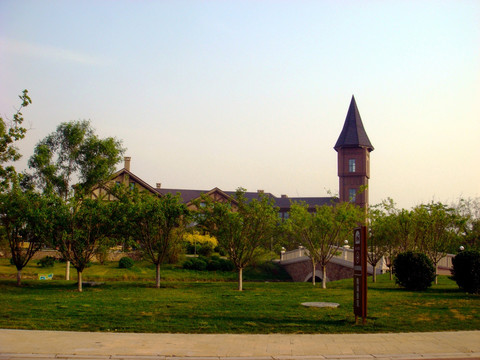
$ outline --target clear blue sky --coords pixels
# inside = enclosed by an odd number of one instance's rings
[[[24,168],[35,144],[62,122],[89,118],[100,136],[114,136],[122,140],[132,161],[131,170],[152,185],[160,181],[164,187],[233,190],[240,186],[252,191],[263,189],[278,196],[327,196],[327,191],[338,192],[335,144],[344,122],[350,100],[354,93],[367,132],[373,145],[370,190],[371,204],[391,196],[402,208],[433,200],[452,202],[460,196],[480,197],[480,1],[332,1],[44,1],[0,0],[0,113],[11,117],[19,92],[27,88],[34,102],[24,112],[30,131],[20,145],[25,158],[16,165],[19,170]]]

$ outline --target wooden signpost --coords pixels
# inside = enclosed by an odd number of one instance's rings
[[[366,324],[367,310],[367,226],[363,226],[354,230],[354,306],[355,322],[357,323],[359,315],[363,320],[363,324]]]

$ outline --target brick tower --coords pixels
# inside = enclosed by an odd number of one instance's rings
[[[370,153],[374,149],[365,131],[354,97],[352,96],[351,102],[348,111],[342,131],[334,147],[338,154],[339,197],[341,201],[350,201],[366,209],[369,203],[368,190],[368,181],[370,177]]]

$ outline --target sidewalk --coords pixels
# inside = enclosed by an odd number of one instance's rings
[[[16,330],[0,330],[0,360],[13,359],[34,359],[38,360],[49,359],[150,359],[163,360],[187,358],[191,360],[216,359],[225,359],[238,360],[242,358],[255,359],[297,359],[301,360],[318,359],[480,359],[480,331],[470,331],[427,333],[373,334],[301,335],[281,334],[270,335],[200,334],[149,334],[127,333],[102,333]]]

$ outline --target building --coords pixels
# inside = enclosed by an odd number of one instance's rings
[[[307,204],[310,211],[314,211],[316,206],[329,205],[339,201],[351,201],[364,208],[368,207],[368,182],[370,175],[370,152],[374,149],[370,142],[363,125],[354,97],[353,95],[342,131],[334,147],[338,154],[339,198],[329,197],[289,197],[283,194],[279,197],[261,190],[254,192],[246,192],[245,196],[250,200],[262,195],[270,197],[279,209],[279,216],[283,219],[287,218],[291,203],[302,202]],[[113,184],[120,183],[137,188],[141,191],[147,191],[159,196],[170,194],[180,194],[183,201],[189,208],[194,208],[193,202],[204,193],[218,201],[233,201],[234,191],[225,191],[216,187],[204,190],[164,188],[158,182],[154,188],[130,171],[131,157],[125,157],[124,168],[113,174],[112,179],[108,184],[96,188],[93,192],[94,197],[106,196],[111,198],[107,188]]]

